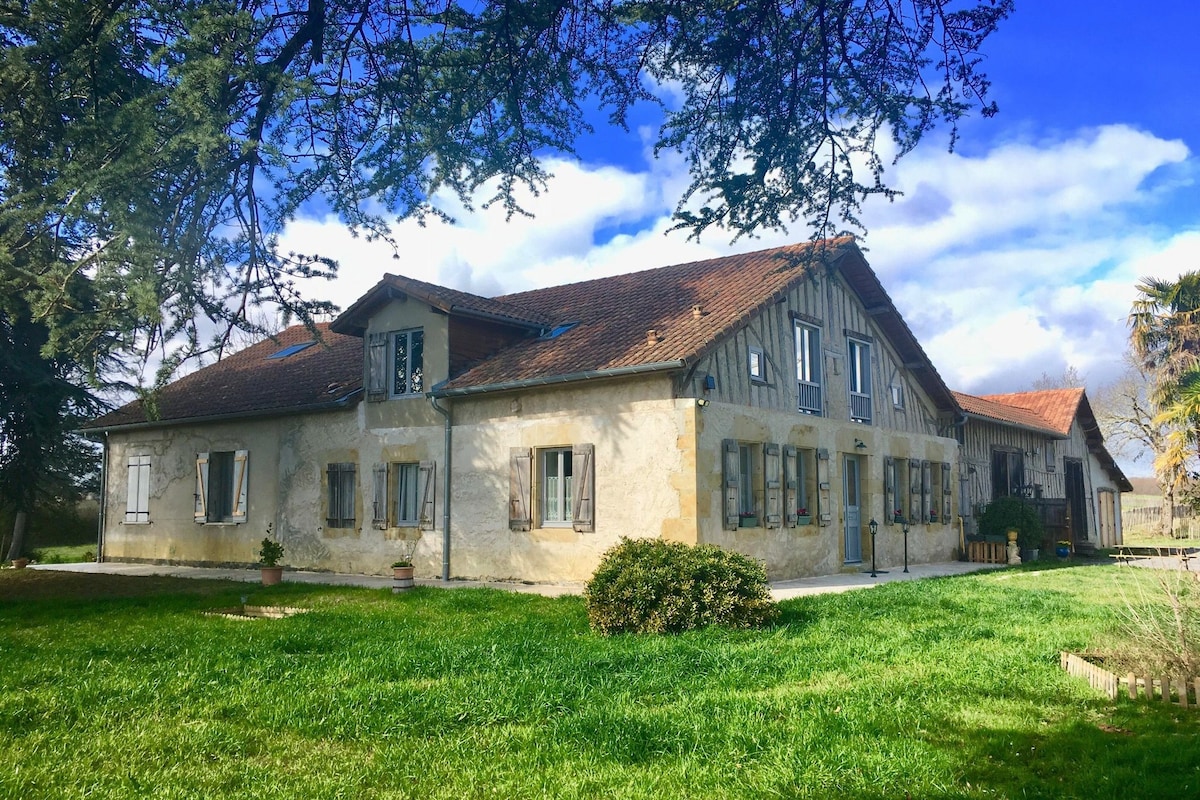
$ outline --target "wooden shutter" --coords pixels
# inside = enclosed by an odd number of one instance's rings
[[[921,468],[922,514],[922,522],[927,523],[930,521],[930,515],[932,508],[932,463],[928,461],[921,461]]]
[[[816,467],[817,495],[815,499],[809,498],[816,508],[810,508],[810,513],[817,513],[820,526],[829,526],[832,521],[832,512],[827,514],[824,510],[827,506],[832,508],[829,502],[830,476],[830,451],[826,448],[818,448],[816,454],[817,458]]]
[[[435,461],[420,461],[418,467],[418,496],[420,500],[420,506],[418,514],[419,526],[420,530],[435,530],[435,516],[436,474]]]
[[[893,525],[896,507],[896,487],[895,483],[896,471],[896,460],[892,457],[888,456],[884,458],[884,503],[883,524]]]
[[[594,444],[578,444],[572,447],[572,463],[574,502],[572,517],[572,528],[578,532],[595,532],[594,493],[595,489],[594,462]]]
[[[950,519],[952,511],[952,494],[953,496],[951,465],[946,462],[942,462],[942,522],[946,525],[950,524]]]
[[[207,495],[209,472],[209,452],[197,454],[196,463],[196,481],[194,521],[198,523],[207,522]]]
[[[234,458],[234,466],[232,490],[232,510],[230,520],[235,523],[243,523],[247,521],[248,509],[248,450],[236,450]]]
[[[128,463],[127,499],[126,522],[148,522],[148,511],[150,458],[146,456],[131,456]]]
[[[387,333],[371,333],[368,338],[367,381],[367,401],[379,401],[387,398]]]
[[[530,509],[531,501],[532,452],[530,448],[510,448],[510,476],[509,519],[510,529],[516,531],[527,531],[531,529],[532,518]]]
[[[373,480],[373,499],[372,526],[377,529],[385,529],[388,525],[388,509],[387,496],[388,468],[386,464],[378,463],[373,466],[372,472]]]
[[[910,459],[908,463],[909,471],[909,489],[910,499],[906,517],[911,524],[920,521],[922,504],[921,487],[922,473],[920,460]]]
[[[725,439],[722,443],[722,477],[723,497],[722,499],[724,528],[730,530],[736,530],[739,526],[739,485],[740,477],[739,448],[737,440]]]
[[[765,528],[779,528],[782,523],[782,490],[780,446],[776,443],[766,443],[763,447],[764,459],[765,513]]]
[[[799,484],[798,451],[794,445],[784,445],[782,449],[783,489],[784,518],[786,527],[793,528],[797,526],[797,511],[799,504]]]

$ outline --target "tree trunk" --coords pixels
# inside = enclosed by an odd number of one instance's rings
[[[17,511],[15,515],[13,530],[13,536],[7,559],[10,561],[21,556],[24,545],[24,541],[27,524],[27,515],[25,511]]]
[[[1174,533],[1173,518],[1174,496],[1173,491],[1169,490],[1163,492],[1161,500],[1159,520],[1159,536],[1173,537]]]

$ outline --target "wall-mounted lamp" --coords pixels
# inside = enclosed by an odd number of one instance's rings
[[[866,449],[867,445],[861,440],[855,437],[855,442],[854,447],[857,449]]]
[[[701,407],[705,407],[709,404],[708,400],[703,398],[699,398],[696,402],[697,406]]]

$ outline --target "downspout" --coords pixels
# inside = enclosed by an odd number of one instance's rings
[[[451,532],[450,528],[451,512],[451,473],[452,421],[450,411],[439,405],[436,397],[429,395],[430,402],[435,411],[442,415],[444,419],[444,460],[445,464],[443,482],[443,509],[442,582],[449,582],[451,567]]]
[[[109,445],[109,432],[104,431],[102,446],[102,456],[100,468],[100,488],[98,502],[98,515],[97,546],[95,560],[98,564],[103,562],[104,531],[105,526],[108,470]]]

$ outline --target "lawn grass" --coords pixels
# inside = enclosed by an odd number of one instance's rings
[[[51,546],[36,548],[30,552],[30,556],[36,563],[47,564],[61,564],[93,561],[95,557],[95,544],[86,544]]]
[[[287,584],[269,589],[232,583],[7,570],[0,573],[0,798],[216,797],[303,798],[625,797],[1104,798],[1196,796],[1200,791],[1200,712],[1107,699],[1057,669],[1059,649],[1082,649],[1104,641],[1121,606],[1116,584],[1129,578],[1129,567],[1033,567],[882,586],[876,589],[787,601],[778,626],[760,633],[708,630],[671,637],[593,635],[580,598],[545,598],[486,590],[417,589],[409,593]],[[241,621],[201,615],[202,610],[237,604],[243,594],[251,603],[308,607],[312,612],[278,620]]]

